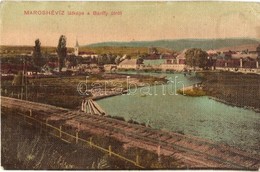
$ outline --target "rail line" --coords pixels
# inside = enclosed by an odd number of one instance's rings
[[[77,129],[81,131],[87,131],[96,134],[103,134],[121,141],[126,145],[134,147],[134,146],[151,151],[156,152],[159,154],[173,157],[182,161],[191,168],[218,168],[241,169],[258,169],[260,166],[260,158],[258,154],[254,155],[230,146],[224,145],[219,145],[209,141],[190,136],[185,136],[177,133],[157,130],[139,125],[129,123],[111,118],[101,116],[91,115],[81,112],[39,103],[4,97],[1,97],[1,106],[8,108],[15,109],[25,112],[29,115],[31,115],[40,120],[44,121],[48,121],[58,125],[69,126]]]

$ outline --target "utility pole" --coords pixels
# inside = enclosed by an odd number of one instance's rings
[[[22,78],[21,93],[21,99],[23,99],[23,95],[25,91],[25,98],[27,101],[27,76],[26,78],[27,73],[26,75],[27,72],[26,65],[27,67],[26,62],[26,57],[23,57],[23,67]]]
[[[24,90],[23,86],[24,88],[24,80],[25,66],[25,61],[24,57],[22,57],[23,61],[23,66],[22,79],[21,92],[21,99],[23,99],[23,94]]]
[[[25,78],[25,99],[27,100],[28,99],[27,94],[27,78],[28,80],[27,75],[27,59],[25,59],[25,76],[24,74]]]

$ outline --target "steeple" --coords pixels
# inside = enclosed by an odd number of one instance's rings
[[[79,55],[79,46],[77,38],[76,40],[76,44],[74,48],[74,55],[77,56]]]
[[[78,40],[76,38],[76,43],[75,47],[79,47]]]

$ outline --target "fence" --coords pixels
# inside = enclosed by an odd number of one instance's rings
[[[78,132],[75,133],[75,135],[70,134],[64,131],[62,131],[62,126],[58,127],[60,128],[54,126],[50,124],[48,124],[48,121],[43,122],[33,117],[32,116],[32,110],[29,110],[29,116],[18,112],[17,114],[24,117],[25,122],[27,120],[25,119],[30,119],[40,124],[41,128],[41,132],[44,124],[47,132],[47,127],[48,127],[56,131],[58,131],[59,135],[54,134],[52,133],[48,133],[68,143],[72,143],[67,140],[66,140],[61,136],[64,135],[71,137],[69,138],[75,139],[76,144],[80,141],[84,142],[92,148],[95,148],[105,152],[112,156],[112,155],[118,158],[128,162],[138,167],[143,169],[144,167],[140,165],[139,160],[139,155],[136,155],[136,160],[132,160],[125,157],[117,153],[113,152],[111,147],[109,144],[108,149],[102,147],[98,145],[93,142],[92,137],[89,138],[89,140],[86,140],[82,138],[80,138]],[[29,123],[30,124],[32,125],[33,124]]]

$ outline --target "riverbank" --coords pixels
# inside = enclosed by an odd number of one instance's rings
[[[207,95],[211,97],[215,100],[229,105],[246,108],[247,109],[251,109],[257,112],[260,112],[260,75],[254,74],[233,73],[231,72],[219,72],[215,73],[209,72],[198,72],[197,74],[202,80],[202,86]]]
[[[208,96],[208,98],[216,101],[219,102],[223,103],[227,105],[237,107],[241,107],[246,108],[244,109],[248,109],[254,111],[258,113],[260,113],[260,109],[258,108],[256,108],[248,106],[244,106],[244,107],[243,106],[239,106],[235,103],[229,102],[221,99],[215,98],[217,97]]]
[[[118,95],[124,94],[129,89],[133,87],[141,87],[147,84],[154,85],[156,82],[161,83],[165,83],[167,80],[164,78],[152,76],[146,76],[135,74],[128,74],[106,73],[97,75],[83,76],[65,77],[67,76],[56,78],[39,78],[29,79],[27,87],[23,87],[23,99],[26,99],[30,101],[38,102],[57,106],[72,109],[77,109],[81,104],[82,100],[86,97],[90,97],[95,100]],[[1,94],[4,96],[16,98],[21,99],[21,86],[16,86],[12,85],[12,80],[6,80],[1,83]],[[79,86],[78,84],[83,83]]]

